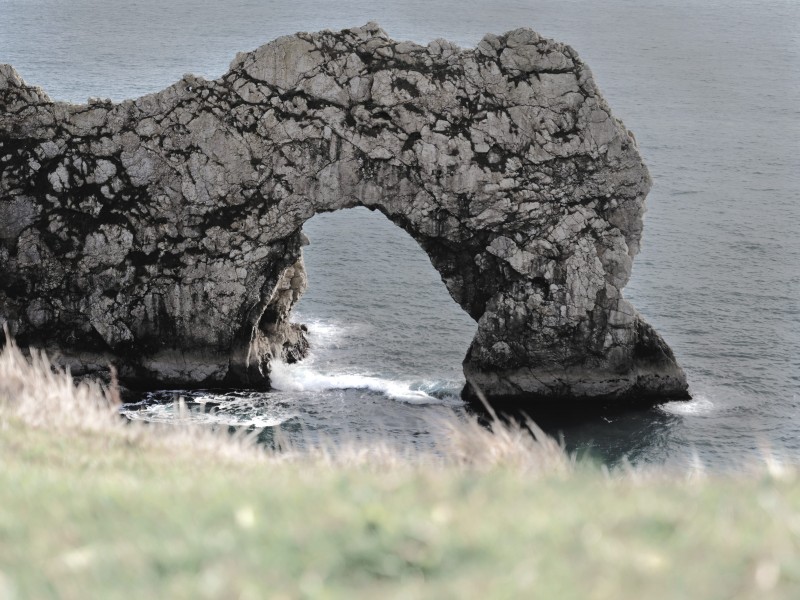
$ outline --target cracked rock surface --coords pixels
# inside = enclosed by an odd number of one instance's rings
[[[0,316],[21,344],[43,347],[78,374],[116,365],[124,383],[145,386],[268,386],[270,360],[300,360],[309,348],[301,325],[290,323],[291,309],[307,285],[302,259],[303,223],[317,213],[355,206],[377,209],[410,234],[428,254],[454,300],[479,323],[464,362],[465,376],[491,399],[582,398],[608,399],[686,397],[686,379],[667,345],[622,296],[641,239],[644,202],[651,182],[632,135],[612,113],[575,50],[525,29],[485,37],[475,49],[461,49],[441,39],[424,46],[390,39],[376,24],[359,28],[283,37],[235,58],[226,74],[212,81],[188,75],[164,91],[121,103],[91,99],[85,106],[54,102],[39,88],[28,86],[10,65],[0,65]]]

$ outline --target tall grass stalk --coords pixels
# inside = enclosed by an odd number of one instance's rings
[[[0,354],[0,422],[7,424],[16,422],[30,427],[58,432],[87,432],[116,439],[135,446],[208,455],[218,459],[238,461],[311,462],[321,465],[342,465],[382,469],[387,467],[488,469],[503,467],[535,474],[568,473],[574,466],[574,461],[554,439],[546,435],[532,422],[525,423],[494,420],[489,428],[473,417],[439,412],[428,418],[436,445],[428,451],[410,450],[386,439],[336,441],[316,438],[296,445],[277,430],[275,448],[263,448],[255,443],[260,430],[242,428],[232,435],[226,430],[215,430],[180,417],[187,409],[181,400],[178,404],[178,418],[171,424],[128,422],[119,415],[120,400],[114,382],[113,372],[110,387],[91,381],[75,382],[69,373],[54,366],[43,352],[32,350],[27,357],[8,335],[9,341]]]

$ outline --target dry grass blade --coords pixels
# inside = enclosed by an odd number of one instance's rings
[[[29,359],[25,357],[6,331],[6,337],[9,341],[0,355],[0,411],[12,415],[32,427],[63,428],[77,428],[87,430],[104,430],[111,426],[116,416],[115,404],[107,389],[94,382],[83,382],[76,385],[68,373],[54,369],[44,353],[33,350]]]
[[[153,447],[168,451],[185,450],[195,453],[210,454],[221,459],[250,459],[263,453],[248,436],[231,436],[182,422],[170,426],[156,424],[128,423],[120,415],[118,394],[114,387],[110,389],[93,381],[75,382],[69,373],[54,367],[43,352],[33,350],[27,358],[6,332],[8,342],[0,354],[0,421],[12,420],[27,426],[54,431],[74,431],[101,434],[105,437],[144,447]]]
[[[116,374],[112,371],[111,388],[92,382],[75,383],[69,373],[54,367],[43,352],[33,351],[27,358],[7,333],[8,343],[0,354],[0,420],[13,420],[28,426],[56,431],[72,430],[96,433],[143,447],[151,447],[166,451],[210,455],[218,459],[238,461],[267,460],[277,462],[305,462],[320,465],[374,469],[421,468],[455,468],[484,470],[499,467],[506,467],[536,474],[567,472],[574,463],[556,441],[546,435],[533,423],[505,422],[495,417],[491,429],[482,426],[476,418],[437,413],[429,419],[437,442],[434,450],[422,452],[389,441],[385,438],[370,440],[335,440],[319,437],[296,446],[279,428],[274,432],[275,448],[269,452],[257,445],[258,431],[242,428],[231,436],[224,428],[216,430],[191,422],[185,403],[178,401],[175,421],[168,424],[128,422],[119,416],[119,397],[115,387]]]

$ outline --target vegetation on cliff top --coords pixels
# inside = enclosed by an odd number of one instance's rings
[[[41,356],[28,360],[11,345],[0,354],[0,598],[168,597],[173,598],[347,597],[514,598],[796,598],[800,593],[800,483],[795,469],[768,462],[768,466],[734,475],[671,474],[631,469],[612,473],[568,458],[553,440],[540,436],[538,442],[517,426],[497,426],[492,433],[467,420],[442,421],[442,443],[435,454],[409,454],[381,443],[271,452],[255,446],[248,435],[232,436],[187,425],[168,427],[127,424],[118,417],[113,395],[94,385],[75,386],[69,377],[54,372]]]

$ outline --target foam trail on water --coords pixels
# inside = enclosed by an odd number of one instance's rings
[[[438,404],[457,405],[461,403],[457,390],[460,382],[417,382],[395,379],[390,379],[355,373],[323,372],[315,367],[319,359],[329,364],[347,360],[342,355],[342,340],[367,325],[360,323],[349,323],[345,324],[318,319],[309,319],[300,314],[296,314],[294,319],[307,325],[313,350],[311,355],[298,364],[289,365],[278,361],[272,363],[270,377],[272,389],[279,392],[304,392],[317,393],[333,390],[345,390],[350,389],[367,390],[384,395],[390,399],[411,404]]]
[[[364,389],[383,394],[391,399],[413,404],[448,404],[457,402],[455,397],[439,398],[428,393],[411,382],[385,379],[377,377],[355,374],[325,374],[314,370],[310,366],[300,365],[288,365],[276,362],[272,364],[271,377],[271,383],[274,389],[280,391],[307,392],[319,392],[335,389]]]
[[[294,414],[277,416],[259,415],[242,415],[232,414],[223,410],[211,412],[203,412],[188,410],[184,413],[178,412],[173,404],[160,404],[137,410],[123,409],[120,413],[132,420],[154,423],[163,423],[188,422],[207,425],[266,428],[278,426],[295,417]]]
[[[159,423],[168,423],[180,421],[214,425],[245,427],[274,427],[297,417],[297,412],[287,407],[271,403],[269,396],[260,392],[246,391],[233,391],[221,393],[207,390],[163,390],[146,393],[141,402],[121,406],[120,413],[130,419]],[[179,402],[183,402],[183,408],[179,410]]]

